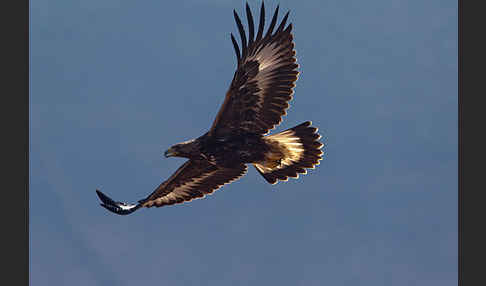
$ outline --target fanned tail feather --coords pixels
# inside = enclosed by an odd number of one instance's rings
[[[267,155],[267,160],[264,162],[255,163],[254,166],[263,177],[271,184],[276,184],[278,180],[287,181],[289,177],[298,178],[300,174],[306,174],[308,169],[313,169],[322,159],[323,152],[320,150],[324,144],[318,141],[321,137],[317,132],[317,128],[311,126],[311,121],[306,121],[300,125],[276,134],[266,136],[265,140],[270,147],[270,150]]]

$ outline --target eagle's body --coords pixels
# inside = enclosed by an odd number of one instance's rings
[[[217,137],[206,133],[197,139],[175,145],[168,150],[167,154],[170,154],[169,150],[175,149],[179,151],[178,156],[187,158],[193,160],[206,160],[213,164],[230,168],[242,164],[258,162],[264,160],[264,153],[269,149],[264,140],[262,135],[252,133],[244,132],[242,133],[232,133]]]
[[[242,23],[235,11],[234,15],[241,38],[242,51],[231,33],[231,37],[236,53],[238,66],[222,106],[208,132],[195,139],[174,145],[165,152],[166,157],[175,156],[189,159],[169,178],[157,187],[153,193],[136,204],[128,204],[114,201],[101,192],[96,190],[104,207],[117,214],[129,214],[142,207],[158,207],[190,201],[196,198],[200,198],[237,179],[246,173],[248,164],[253,164],[258,171],[269,183],[274,184],[279,180],[285,181],[290,177],[296,178],[301,174],[305,174],[307,168],[314,168],[322,158],[321,144],[315,127],[308,121],[279,133],[268,135],[269,131],[279,124],[289,105],[298,74],[292,33],[292,23],[285,27],[288,16],[287,12],[277,29],[273,32],[277,22],[278,6],[265,35],[263,32],[265,15],[263,2],[262,4],[257,34],[255,35],[253,17],[247,3],[246,12],[249,28],[248,42]]]

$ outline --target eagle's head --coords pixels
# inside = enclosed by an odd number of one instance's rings
[[[199,153],[198,143],[196,140],[192,139],[193,140],[186,141],[172,146],[164,153],[165,157],[180,157],[191,158],[198,155]]]

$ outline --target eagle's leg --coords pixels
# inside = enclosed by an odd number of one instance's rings
[[[278,159],[276,160],[271,160],[265,161],[264,166],[268,168],[273,169],[279,167],[281,164],[282,159]]]
[[[266,154],[264,161],[260,163],[262,165],[267,168],[273,169],[281,166],[283,158],[283,154],[280,152],[270,152]]]

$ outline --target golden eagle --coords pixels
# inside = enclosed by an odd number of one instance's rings
[[[258,30],[255,37],[254,23],[250,8],[246,3],[246,12],[249,32],[247,37],[239,16],[234,9],[234,16],[241,38],[241,51],[232,33],[231,38],[237,58],[237,69],[223,103],[209,131],[198,138],[172,146],[165,153],[166,157],[175,156],[189,159],[167,180],[161,184],[146,198],[135,204],[116,202],[98,190],[96,191],[101,201],[101,205],[110,211],[122,215],[129,214],[142,207],[159,207],[186,202],[210,194],[222,186],[238,179],[246,173],[248,164],[252,163],[268,183],[275,184],[278,180],[287,181],[289,177],[298,178],[299,174],[306,174],[306,168],[314,168],[322,158],[320,138],[315,127],[311,127],[310,121],[276,134],[265,135],[280,123],[292,97],[298,74],[292,32],[292,24],[286,25],[289,13],[288,11],[274,32],[277,21],[279,7],[277,6],[268,29],[264,35],[265,11],[262,1]]]

